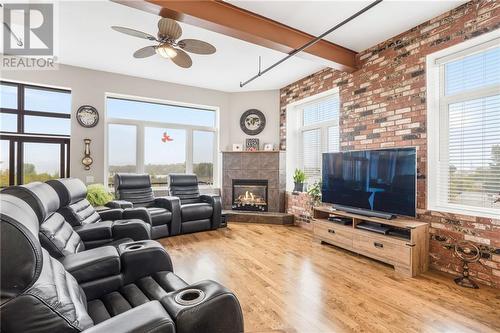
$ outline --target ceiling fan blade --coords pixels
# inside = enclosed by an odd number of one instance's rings
[[[153,36],[149,34],[136,30],[124,27],[118,26],[112,26],[111,28],[116,31],[132,36],[140,38],[148,39],[149,40],[156,41],[156,38]]]
[[[179,38],[182,34],[182,29],[178,23],[175,20],[167,18],[163,18],[159,20],[158,25],[159,32],[157,33],[160,35],[167,36],[175,40]]]
[[[139,49],[133,54],[134,58],[144,58],[149,57],[156,54],[156,47],[154,46],[149,46]]]
[[[188,52],[207,55],[208,54],[212,54],[216,52],[216,48],[211,44],[200,40],[194,39],[184,39],[180,41],[179,40],[178,44],[182,49]]]
[[[178,54],[174,57],[170,59],[177,65],[184,68],[188,68],[192,66],[192,60],[190,56],[185,52],[183,50],[179,49],[176,48],[175,50],[177,53]]]

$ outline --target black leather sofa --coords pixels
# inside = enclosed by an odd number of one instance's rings
[[[216,229],[220,227],[222,208],[220,196],[214,195],[200,195],[197,176],[194,174],[169,174],[169,191],[171,196],[180,198],[180,223],[178,232],[182,234],[206,230]]]
[[[155,239],[179,234],[179,229],[180,220],[178,211],[180,203],[178,198],[170,197],[155,197],[152,190],[150,176],[146,174],[117,173],[114,177],[114,184],[116,200],[109,202],[106,206],[113,208],[120,208],[124,209],[133,208],[144,207],[150,215],[152,228],[152,238]]]
[[[87,250],[59,260],[54,259],[39,242],[39,214],[24,200],[18,197],[22,192],[1,192],[0,197],[1,220],[0,230],[1,238],[0,247],[1,271],[0,302],[1,332],[7,333],[36,332],[95,332],[176,332],[181,333],[208,332],[243,332],[243,326],[241,308],[235,295],[214,281],[204,281],[189,285],[173,273],[171,260],[161,245],[155,241],[147,240],[120,244],[117,248],[109,246],[94,249],[91,256]]]
[[[48,183],[34,182],[26,185],[13,186],[3,189],[1,193],[15,196],[26,202],[35,213],[39,224],[40,238],[42,244],[53,257],[58,258],[77,253],[89,249],[106,245],[116,246],[130,241],[150,239],[151,231],[150,225],[140,220],[125,220],[119,219],[112,221],[102,221],[97,213],[91,209],[86,210],[90,216],[96,216],[85,224],[71,226],[60,212],[67,210],[66,206],[61,207],[59,197],[55,190]],[[119,217],[121,209],[111,213],[114,217]],[[107,212],[108,217],[111,212]]]

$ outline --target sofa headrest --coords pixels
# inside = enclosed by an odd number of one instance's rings
[[[56,211],[60,208],[60,200],[58,195],[54,189],[46,183],[38,182],[33,182],[25,185],[13,186],[3,189],[2,193],[10,194],[23,200],[33,209],[40,223],[44,222],[46,218]]]
[[[39,225],[38,218],[34,211],[27,202],[13,195],[2,192],[0,195],[0,210],[1,214],[0,237],[0,259],[2,266],[0,272],[1,304],[21,293],[32,285],[38,278],[40,274],[42,266],[42,250],[38,239]]]
[[[169,174],[169,185],[170,187],[175,186],[198,186],[198,180],[196,175],[194,174],[188,174],[172,173],[174,174]]]
[[[57,192],[62,206],[66,206],[77,202],[82,200],[86,198],[87,194],[87,189],[84,183],[80,179],[76,178],[64,178],[60,179],[50,180],[46,182]]]
[[[151,188],[151,182],[149,174],[122,173],[116,173],[114,177],[114,185],[116,190],[126,189]]]

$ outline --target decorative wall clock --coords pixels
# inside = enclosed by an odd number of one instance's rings
[[[97,110],[93,106],[87,105],[83,105],[78,108],[76,115],[78,123],[82,126],[87,128],[91,128],[96,126],[99,120],[99,115]]]
[[[256,135],[260,133],[264,130],[266,123],[266,119],[263,113],[256,109],[249,109],[243,113],[240,119],[240,126],[243,132],[249,135]]]

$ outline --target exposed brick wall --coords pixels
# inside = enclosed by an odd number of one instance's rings
[[[443,248],[443,241],[449,237],[474,241],[481,245],[488,253],[482,264],[471,264],[471,275],[482,283],[500,287],[500,220],[426,211],[426,187],[427,161],[425,56],[500,27],[500,1],[471,1],[391,39],[358,54],[359,70],[351,74],[325,69],[281,89],[281,149],[286,149],[286,105],[304,98],[336,87],[340,88],[341,112],[340,124],[341,130],[341,150],[405,146],[417,146],[418,170],[420,175],[417,186],[417,203],[418,219],[431,223],[431,240],[430,244],[431,266],[437,269],[454,273],[460,271],[460,261],[453,257],[452,251]]]
[[[294,224],[303,227],[307,229],[312,229],[310,222],[312,217],[311,204],[311,200],[309,196],[306,192],[296,193],[287,192],[286,195],[285,209],[287,213],[295,215]]]

